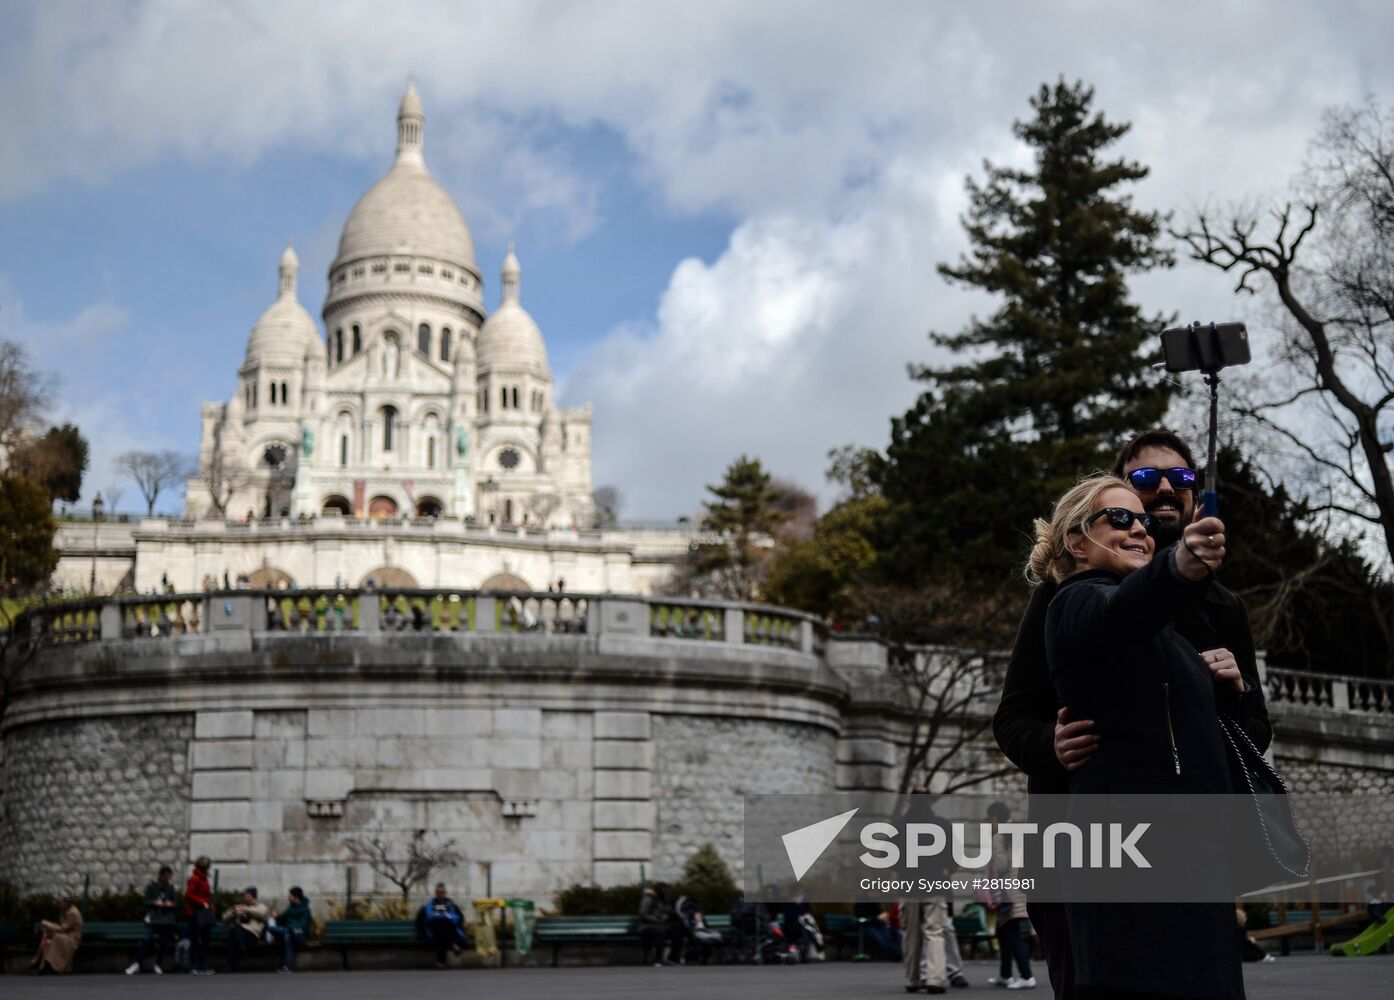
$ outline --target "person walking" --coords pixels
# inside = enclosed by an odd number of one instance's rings
[[[185,911],[189,929],[191,975],[214,975],[208,964],[212,930],[215,922],[209,873],[212,859],[205,855],[196,859],[184,889]]]

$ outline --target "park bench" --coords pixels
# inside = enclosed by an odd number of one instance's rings
[[[145,938],[146,924],[142,921],[99,922],[84,923],[82,941],[77,954],[76,962],[82,962],[83,958],[99,952],[119,952],[132,958]],[[210,957],[226,953],[229,930],[226,924],[217,923],[213,926],[210,941]]]
[[[989,931],[986,920],[986,912],[983,906],[977,903],[966,904],[961,913],[956,913],[953,917],[954,932],[962,949],[965,944],[969,947],[969,958],[977,958],[979,946],[985,947],[990,956],[994,937]]]
[[[1369,921],[1368,913],[1363,910],[1328,909],[1315,911],[1315,917],[1312,910],[1289,910],[1282,912],[1275,911],[1270,916],[1271,925],[1265,928],[1251,929],[1249,933],[1256,941],[1279,940],[1280,953],[1285,956],[1290,955],[1292,938],[1302,936],[1312,936],[1316,950],[1321,952],[1324,943],[1323,939],[1325,930],[1356,924],[1363,924]]]
[[[351,950],[375,948],[414,949],[431,948],[430,942],[421,940],[417,935],[415,920],[390,920],[331,920],[326,922],[322,941],[325,948],[340,950],[343,970],[350,969],[349,954]]]
[[[534,936],[536,944],[548,944],[552,950],[552,966],[558,966],[560,949],[569,944],[640,944],[636,918],[624,916],[568,916],[543,918],[537,921]]]
[[[866,920],[850,914],[830,913],[823,916],[823,929],[825,944],[833,947],[836,958],[841,958],[845,948],[850,946],[856,949],[855,954],[865,953],[864,941],[862,937],[862,926]]]
[[[7,960],[10,954],[20,952],[19,923],[0,923],[0,975],[7,970]]]

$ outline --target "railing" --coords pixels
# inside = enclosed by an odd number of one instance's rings
[[[1271,703],[1285,703],[1352,712],[1394,716],[1394,681],[1338,675],[1325,675],[1268,666],[1266,699]]]
[[[120,630],[122,638],[155,638],[198,633],[204,630],[204,594],[165,595],[165,596],[125,598],[119,599],[116,605],[120,616]],[[104,625],[102,638],[106,630]]]
[[[725,641],[725,618],[724,609],[708,605],[669,600],[649,600],[649,632],[652,637],[716,641]]]
[[[34,629],[40,645],[45,646],[69,645],[83,643],[100,638],[102,601],[84,600],[72,603],[40,605],[29,610],[15,623],[17,627]]]
[[[271,631],[334,632],[358,629],[358,603],[355,591],[332,590],[277,591],[266,596],[267,629]]]

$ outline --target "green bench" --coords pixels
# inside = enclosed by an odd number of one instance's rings
[[[340,950],[343,970],[350,969],[349,954],[351,950],[361,948],[430,948],[430,942],[421,940],[417,935],[415,920],[381,920],[331,920],[326,922],[322,941],[324,948]]]
[[[985,908],[980,903],[969,903],[964,906],[962,913],[956,913],[953,917],[954,931],[960,945],[960,950],[966,943],[969,949],[969,957],[976,958],[980,946],[984,946],[990,956],[994,939],[994,935],[988,931]]]
[[[850,914],[830,913],[823,916],[823,931],[826,943],[835,947],[835,957],[841,959],[844,947],[851,946],[857,949],[854,954],[862,954],[864,950],[864,943],[861,930],[864,919]]]
[[[547,944],[552,948],[552,964],[555,968],[559,963],[559,954],[562,947],[569,944],[640,944],[640,938],[636,918],[621,916],[569,916],[538,919],[534,932],[534,939],[537,945]]]
[[[0,975],[7,970],[7,958],[9,954],[19,952],[19,923],[0,923]]]

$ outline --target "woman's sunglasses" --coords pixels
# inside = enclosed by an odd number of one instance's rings
[[[1127,473],[1125,478],[1135,490],[1149,492],[1157,489],[1164,475],[1175,491],[1195,490],[1198,476],[1195,470],[1184,467],[1161,469],[1153,467],[1145,467],[1133,470]]]
[[[1126,531],[1130,530],[1135,520],[1140,521],[1144,529],[1149,535],[1153,534],[1157,524],[1157,519],[1151,514],[1136,512],[1126,508],[1116,507],[1107,507],[1090,516],[1085,523],[1086,528],[1100,518],[1107,517],[1111,527],[1118,530]]]

